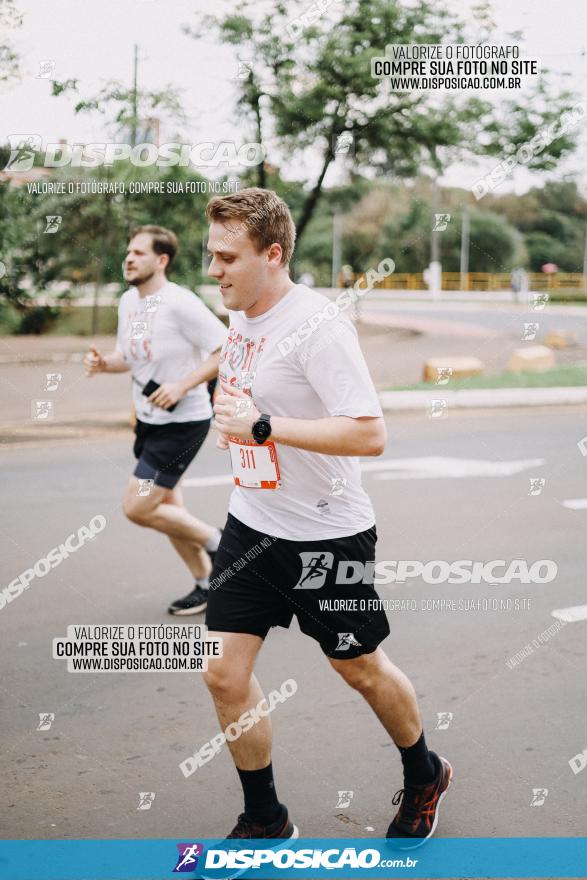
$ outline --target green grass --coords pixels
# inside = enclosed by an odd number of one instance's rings
[[[115,334],[117,327],[117,306],[99,306],[96,333],[92,334],[91,326],[92,316],[92,307],[78,307],[74,306],[69,308],[64,308],[61,314],[45,335],[52,336],[82,336]],[[16,311],[9,306],[3,305],[0,309],[0,336],[14,333],[19,325],[20,317]]]
[[[521,388],[554,387],[587,386],[587,363],[563,365],[541,372],[511,373],[507,372],[494,375],[452,379],[446,385],[437,385],[431,382],[390,387],[386,390],[432,390],[441,388],[447,390]]]
[[[575,304],[573,303],[583,304],[587,302],[587,291],[579,290],[557,290],[549,292],[549,301],[564,304]]]
[[[92,307],[73,307],[60,316],[48,335],[60,336],[73,335],[86,336],[93,335],[91,331]],[[103,306],[98,308],[96,335],[116,334],[118,314],[116,307],[108,306]]]

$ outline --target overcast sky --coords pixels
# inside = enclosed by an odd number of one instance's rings
[[[247,139],[234,117],[238,62],[235,48],[219,45],[211,33],[196,41],[181,32],[181,24],[194,22],[194,11],[235,9],[236,4],[220,0],[208,4],[200,0],[103,0],[85,5],[76,0],[15,0],[25,16],[24,26],[13,35],[13,42],[22,56],[22,80],[0,93],[1,141],[9,134],[36,133],[47,143],[64,138],[70,142],[104,141],[106,137],[101,116],[75,116],[70,98],[50,98],[50,82],[37,78],[40,60],[55,61],[55,79],[78,78],[83,96],[93,94],[109,77],[131,83],[133,44],[139,44],[139,74],[142,87],[159,88],[170,82],[183,88],[183,102],[189,118],[184,140],[192,142]],[[542,0],[495,0],[493,7],[499,33],[521,30],[525,35],[526,53],[559,73],[571,74],[566,81],[587,105],[586,44],[583,3],[578,0],[557,0],[556,4]],[[476,178],[495,164],[495,160],[477,166],[453,167],[444,178],[445,183],[469,187]],[[582,189],[587,195],[587,175],[581,160],[587,141],[585,123],[580,132],[582,148],[550,177],[576,172]],[[547,179],[545,175],[531,174],[522,169],[499,192],[514,188],[519,192]],[[268,159],[276,159],[288,178],[304,177],[300,167],[269,152]],[[451,0],[451,6],[470,18],[476,0]],[[334,168],[326,183],[335,181],[337,172]]]

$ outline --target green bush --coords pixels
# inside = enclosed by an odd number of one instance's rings
[[[51,306],[36,306],[28,309],[24,312],[15,333],[22,335],[40,335],[48,332],[55,323],[60,314],[60,310]]]

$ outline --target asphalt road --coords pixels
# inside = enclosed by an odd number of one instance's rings
[[[584,409],[498,413],[465,412],[437,421],[414,415],[388,419],[390,442],[378,470],[366,470],[364,479],[378,515],[378,560],[555,560],[557,578],[548,584],[474,585],[425,584],[419,579],[378,588],[381,598],[415,600],[418,610],[390,611],[391,634],[383,647],[416,684],[429,744],[451,760],[456,774],[437,829],[440,836],[579,836],[585,833],[587,771],[574,774],[568,761],[587,747],[586,622],[566,625],[512,669],[505,662],[553,624],[552,609],[586,603],[584,551],[587,511],[565,508],[563,501],[587,496],[587,463],[576,444],[587,432]],[[227,833],[241,808],[239,787],[226,749],[186,780],[177,765],[217,733],[217,722],[202,680],[191,672],[73,674],[51,656],[52,638],[64,635],[68,624],[167,624],[166,603],[189,590],[189,580],[165,539],[124,520],[119,499],[131,466],[130,436],[0,451],[5,500],[0,514],[5,585],[99,513],[107,519],[104,530],[0,611],[3,721],[1,836],[8,838],[206,838]],[[298,693],[274,710],[276,784],[303,836],[382,837],[395,810],[390,801],[401,784],[400,756],[366,705],[332,671],[316,646],[294,626],[271,632],[258,664],[258,675],[267,692],[293,677]],[[209,441],[187,475],[189,508],[222,525],[231,487],[212,477],[226,475],[226,459]],[[432,599],[503,601],[503,610],[424,610]],[[140,792],[156,793],[150,809],[137,810]],[[54,713],[51,729],[38,731],[39,713]],[[532,806],[533,789],[549,789],[543,804]],[[530,495],[530,479],[546,479],[540,495]],[[337,807],[340,790],[354,792],[348,807]],[[447,728],[436,729],[439,713],[453,713]]]
[[[540,344],[549,331],[562,329],[576,333],[578,343],[582,346],[587,345],[587,309],[580,305],[565,305],[557,303],[548,303],[542,308],[536,308],[523,304],[507,304],[495,302],[480,303],[476,302],[462,303],[448,302],[430,303],[385,298],[385,293],[371,293],[364,300],[365,311],[373,311],[410,317],[420,320],[430,319],[436,321],[480,326],[497,334],[511,337],[519,342],[524,328],[524,323],[538,323],[536,334],[536,344]]]
[[[371,374],[378,388],[384,389],[421,382],[424,363],[431,357],[475,356],[481,359],[487,375],[504,371],[515,348],[542,343],[549,329],[567,329],[577,333],[578,345],[555,353],[557,364],[587,362],[587,308],[550,306],[546,311],[533,313],[523,308],[498,304],[456,304],[405,303],[395,300],[384,301],[378,293],[360,307],[366,320],[358,326],[360,339]],[[34,439],[38,435],[53,433],[60,424],[91,429],[124,422],[130,417],[130,379],[127,373],[86,379],[80,361],[90,341],[82,338],[44,337],[39,338],[4,337],[0,342],[0,358],[10,359],[2,363],[0,381],[0,443]],[[48,401],[52,407],[49,421],[34,421],[36,401]],[[521,342],[524,323],[539,323],[535,342]],[[114,338],[103,337],[93,341],[102,351],[109,352],[114,346]]]

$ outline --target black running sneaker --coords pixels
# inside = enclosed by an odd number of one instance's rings
[[[236,825],[227,837],[227,839],[294,839],[298,837],[299,833],[297,827],[289,820],[288,811],[286,807],[282,804],[280,816],[272,823],[268,825],[253,822],[243,813],[239,815]]]
[[[399,849],[413,849],[423,844],[434,832],[437,824],[440,804],[450,784],[453,773],[452,768],[448,761],[431,751],[430,755],[438,771],[436,779],[432,782],[425,785],[406,785],[395,794],[392,803],[396,805],[400,804],[399,810],[389,826],[386,837],[396,840]]]
[[[237,852],[244,847],[250,852],[250,847],[256,848],[254,844],[233,844],[232,840],[274,840],[273,844],[269,843],[267,848],[278,850],[286,846],[288,840],[298,838],[299,834],[297,827],[289,820],[287,808],[281,804],[281,813],[274,822],[267,825],[251,821],[244,813],[239,815],[236,825],[227,837],[215,847],[219,850],[228,850]],[[250,867],[228,868],[213,871],[214,880],[234,880],[249,871]],[[206,880],[211,880],[212,876],[204,873],[202,877]]]
[[[204,612],[207,606],[208,590],[197,585],[189,594],[182,598],[174,601],[168,608],[168,612],[173,615],[180,616],[184,616],[198,614]]]

